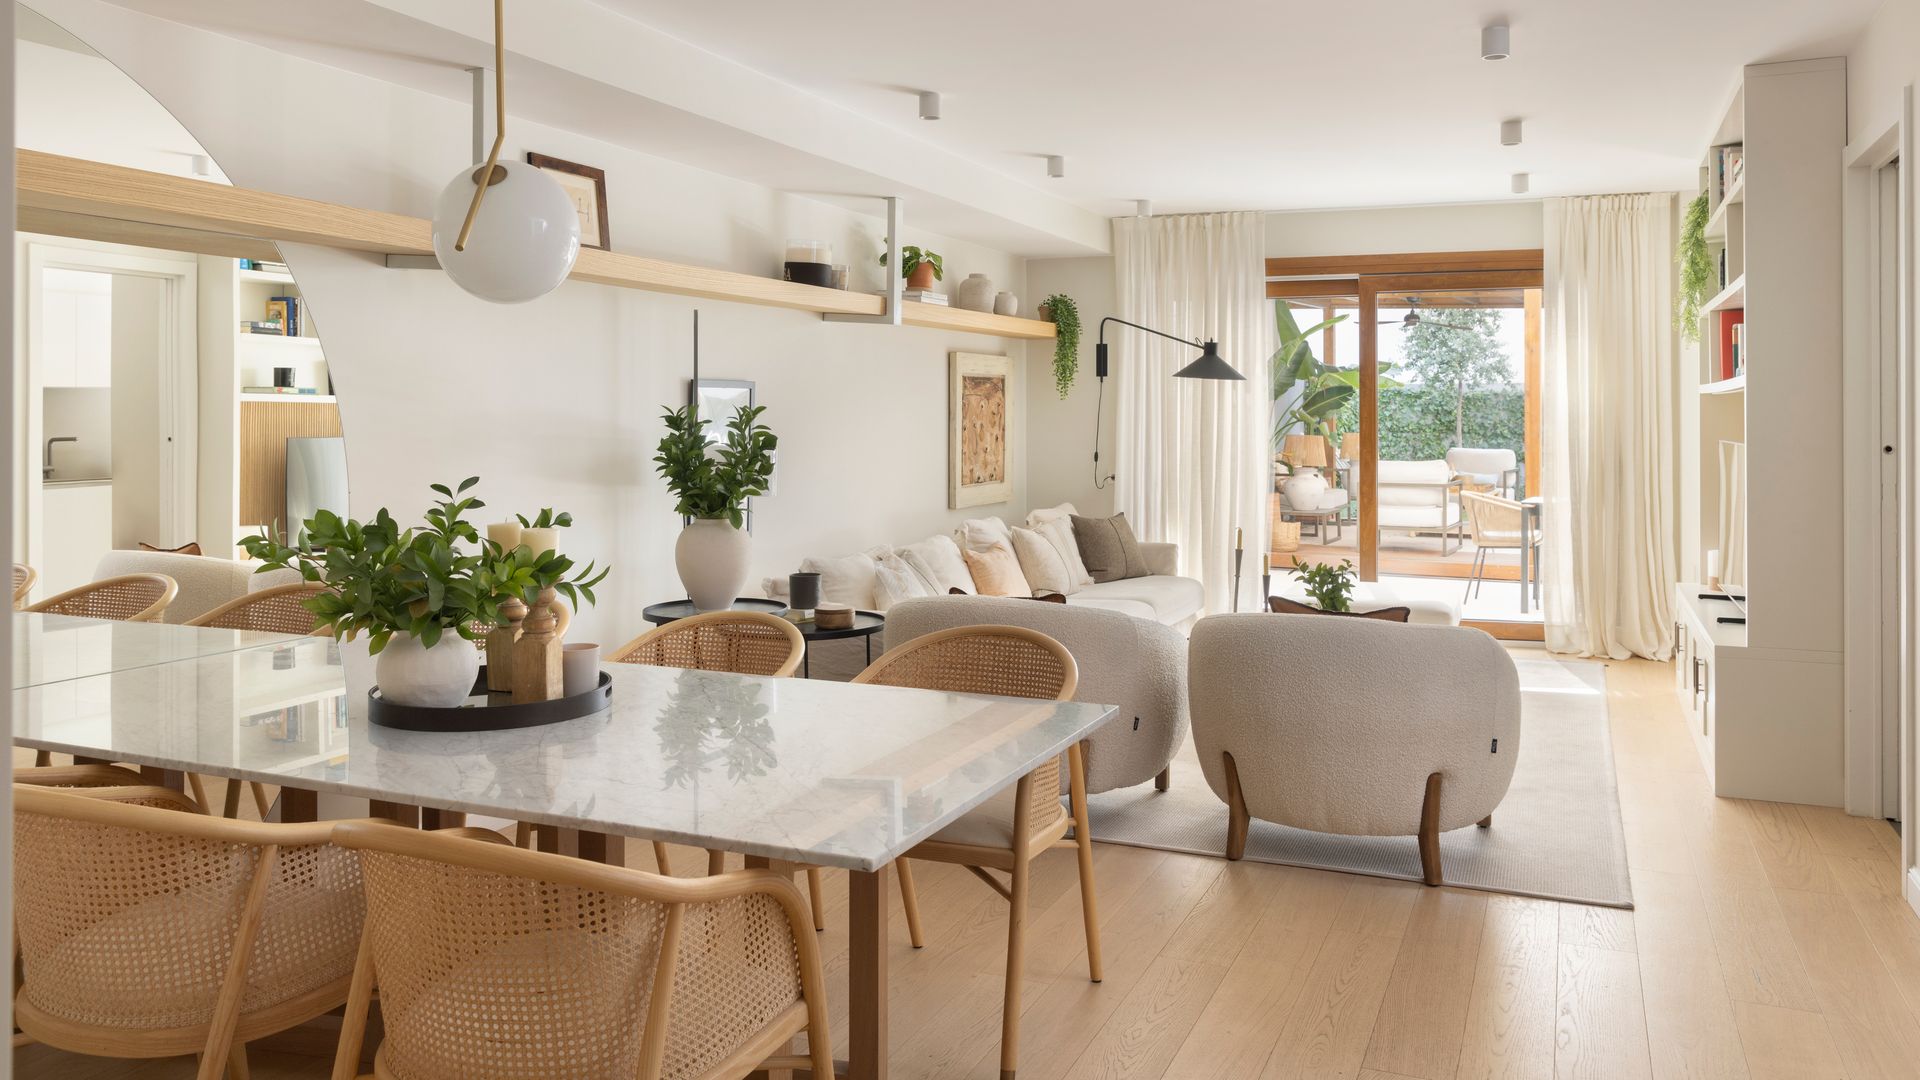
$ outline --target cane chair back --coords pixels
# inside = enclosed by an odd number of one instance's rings
[[[1478,548],[1520,548],[1523,542],[1522,507],[1520,503],[1510,499],[1469,491],[1461,494],[1471,537]]]
[[[22,607],[38,576],[37,571],[29,565],[16,562],[13,566],[13,580],[12,603],[16,610]]]
[[[160,621],[167,607],[178,593],[178,586],[173,578],[158,573],[138,573],[107,578],[78,587],[28,606],[25,611],[127,621]]]
[[[325,585],[300,582],[258,590],[227,602],[185,622],[187,626],[271,632],[298,635],[326,635],[328,630],[317,626],[314,614],[303,602],[328,590]]]
[[[331,823],[293,825],[235,822],[188,812],[190,801],[166,788],[108,788],[79,793],[21,784],[14,787],[15,915],[24,980],[15,1002],[15,1024],[30,1038],[67,1050],[122,1058],[201,1053],[200,1080],[219,1078],[235,1045],[298,1025],[345,1003],[364,912],[358,860],[330,844]]]
[[[664,624],[619,647],[607,657],[608,661],[773,677],[789,677],[797,670],[805,654],[805,640],[794,623],[764,612],[711,611]]]
[[[464,1077],[680,1078],[739,1077],[764,1066],[814,1068],[816,1077],[833,1075],[820,959],[799,892],[787,879],[763,870],[692,879],[669,878],[496,844],[373,824],[349,824],[336,829],[336,842],[359,853],[367,887],[367,927],[336,1063],[359,1061],[371,989],[378,982],[385,1036],[376,1054],[377,1075],[436,1080]],[[809,1033],[810,1058],[771,1057],[802,1031]]]
[[[144,786],[146,781],[139,772],[123,766],[107,764],[77,764],[64,766],[16,767],[13,773],[13,783],[68,789],[91,789]]]
[[[893,648],[854,678],[853,683],[917,688],[947,692],[1069,701],[1077,688],[1077,665],[1068,649],[1057,640],[1038,631],[1016,626],[965,626],[932,633]],[[1054,824],[1062,817],[1059,761],[1041,767],[1032,774],[1032,824],[1036,832]]]

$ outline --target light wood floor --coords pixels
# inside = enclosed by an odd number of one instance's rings
[[[1022,1079],[1335,1077],[1375,1080],[1690,1077],[1821,1078],[1920,1077],[1920,921],[1896,894],[1896,836],[1889,826],[1824,809],[1713,799],[1684,730],[1666,665],[1611,664],[1611,716],[1637,910],[1629,912],[1102,845],[1095,858],[1108,965],[1104,984],[1086,982],[1072,855],[1059,851],[1036,864],[1020,1072]],[[895,1076],[917,1080],[996,1077],[1005,906],[962,870],[922,863],[916,871],[930,943],[923,952],[909,949],[896,905],[891,1002]],[[17,1076],[66,1078],[191,1076],[189,1062],[103,1063],[30,1047],[16,1052]],[[254,1052],[255,1076],[325,1077],[325,1032],[310,1032],[302,1054]],[[823,934],[837,1016],[845,993],[845,929]],[[830,926],[845,927],[844,875],[829,875]],[[677,868],[694,874],[701,858],[681,850]]]

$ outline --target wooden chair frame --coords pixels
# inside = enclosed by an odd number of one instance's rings
[[[1037,827],[1033,820],[1033,772],[1017,781],[1014,799],[1013,846],[1007,849],[928,840],[916,846],[895,862],[911,941],[916,949],[924,944],[909,858],[963,865],[1010,904],[1001,1055],[1001,1080],[1012,1080],[1016,1073],[1031,861],[1041,853],[1059,845],[1076,848],[1090,981],[1102,982],[1103,970],[1088,818],[1083,745],[1076,743],[1068,748],[1070,812]],[[1077,689],[1077,664],[1064,645],[1044,633],[1018,626],[963,626],[932,633],[891,649],[851,681],[860,684],[880,684],[889,669],[926,649],[939,649],[951,640],[987,636],[1019,639],[1054,654],[1064,673],[1052,700],[1069,701]],[[1005,884],[988,872],[995,868],[1010,875]],[[1044,763],[1040,769],[1059,769],[1057,757]],[[1070,826],[1075,836],[1065,839]]]
[[[785,876],[766,870],[749,870],[699,878],[675,878],[480,840],[414,831],[385,822],[350,822],[334,827],[334,842],[345,849],[376,851],[518,878],[627,896],[666,906],[667,918],[642,1038],[640,1080],[658,1080],[663,1066],[682,919],[686,905],[723,901],[759,892],[773,898],[785,914],[799,958],[802,999],[697,1080],[736,1078],[756,1069],[811,1069],[815,1077],[833,1077],[831,1030],[818,942],[804,930],[808,919],[799,890]],[[354,1080],[363,1051],[369,1007],[377,981],[370,934],[364,936],[349,993],[332,1080]],[[809,1038],[806,1056],[779,1053],[793,1037],[804,1032]]]
[[[99,1056],[144,1058],[199,1053],[197,1080],[221,1080],[231,1065],[235,1077],[246,1077],[245,1043],[298,1025],[337,1008],[347,1000],[351,978],[338,980],[250,1015],[240,1012],[252,951],[264,921],[267,895],[282,848],[329,843],[336,822],[289,824],[236,821],[181,811],[195,808],[184,794],[162,787],[93,788],[83,793],[18,783],[13,790],[15,813],[37,814],[107,827],[169,834],[257,848],[261,851],[248,881],[225,977],[209,1023],[155,1031],[109,1030],[74,1023],[40,1012],[23,994],[15,996],[14,1022],[24,1035],[62,1050]],[[133,805],[114,800],[133,798],[178,802],[175,809]]]
[[[12,605],[15,610],[20,610],[24,605],[27,597],[38,578],[38,572],[32,566],[22,563],[13,563],[14,578],[12,596]]]
[[[178,583],[168,575],[153,573],[137,573],[106,578],[71,589],[23,608],[26,612],[55,612],[67,602],[98,591],[138,582],[163,585],[161,596],[146,608],[123,620],[134,622],[159,622],[178,592]]]

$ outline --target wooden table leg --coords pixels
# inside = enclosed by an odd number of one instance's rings
[[[279,811],[278,820],[282,822],[310,822],[318,820],[317,792],[282,786],[277,803]]]
[[[601,833],[561,828],[548,825],[533,825],[536,850],[560,854],[615,866],[624,865],[624,838]]]
[[[467,825],[467,812],[424,808],[420,810],[420,827],[427,830],[433,830],[459,828]]]
[[[186,788],[186,774],[179,770],[173,770],[152,766],[140,766],[140,772],[144,781],[149,785],[160,786],[184,793]]]
[[[888,867],[871,872],[850,872],[849,947],[849,1075],[852,1080],[884,1080],[889,1075],[888,1056],[889,1040],[887,1016],[888,982]]]
[[[389,820],[410,828],[421,828],[421,811],[419,807],[401,803],[376,800],[369,800],[369,816]]]

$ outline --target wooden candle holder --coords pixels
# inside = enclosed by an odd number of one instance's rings
[[[486,635],[487,669],[487,687],[490,692],[510,692],[514,689],[515,646],[522,634],[522,622],[528,614],[528,607],[519,598],[512,598],[501,605],[502,622]]]
[[[556,620],[552,607],[556,597],[554,588],[547,588],[538,593],[531,612],[524,621],[519,639],[514,645],[512,656],[513,677],[512,700],[517,703],[555,700],[564,696],[561,640],[555,630]]]

